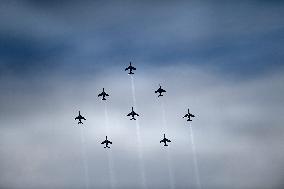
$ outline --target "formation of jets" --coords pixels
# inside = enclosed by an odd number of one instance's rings
[[[82,124],[84,123],[80,120],[86,120],[80,113],[80,112],[79,110],[79,114],[75,119],[75,120],[79,120],[78,124]]]
[[[104,91],[104,87],[103,90],[98,96],[98,97],[102,96],[102,100],[106,100],[105,97],[110,95],[108,94]]]
[[[126,69],[125,67],[125,71],[129,70],[129,73],[127,74],[135,74],[131,71],[134,70],[136,70],[136,68],[131,65],[131,61],[130,64]]]
[[[133,117],[129,120],[136,120],[134,116],[140,116],[135,112],[134,111],[132,106],[132,111],[128,114],[127,115],[127,116],[131,116]]]
[[[133,106],[132,109],[131,107],[132,111],[128,114],[125,116],[131,116],[131,119],[129,120],[136,120],[135,116],[140,116],[134,110]],[[191,117],[195,117],[195,115],[191,114],[188,109],[187,113],[183,116],[183,118],[187,118],[187,121],[192,121],[191,118]],[[159,87],[155,92],[155,93],[159,93],[158,97],[164,96],[161,94],[166,92],[166,90],[162,89],[161,85],[159,85]],[[136,70],[136,68],[132,66],[131,61],[130,64],[126,69],[125,67],[125,71],[129,70],[129,73],[127,74],[135,74],[131,71]],[[79,114],[75,119],[75,120],[79,120],[78,123],[79,124],[83,124],[82,120],[87,120],[80,114],[80,110],[79,112]],[[107,139],[107,135],[106,138],[101,144],[105,144],[104,148],[110,148],[109,145],[110,144],[112,144],[112,142]],[[103,90],[99,95],[98,93],[98,97],[102,97],[102,100],[106,100],[105,96],[106,97],[110,96],[104,91],[104,87]],[[164,143],[164,146],[168,146],[168,144],[166,144],[171,142],[171,140],[167,139],[164,133],[164,136],[160,143]]]
[[[168,146],[167,143],[168,142],[172,142],[170,140],[165,137],[165,133],[164,136],[164,137],[160,142],[160,143],[164,143],[164,146]]]
[[[111,148],[107,145],[109,144],[112,144],[112,142],[107,139],[107,135],[106,138],[101,144],[105,144],[105,147],[103,148]]]
[[[189,108],[188,110],[188,113],[183,116],[183,118],[187,117],[188,118],[187,121],[193,121],[189,118],[194,117],[196,117],[194,115],[189,112]]]
[[[156,90],[155,93],[159,93],[158,97],[163,96],[162,93],[167,91],[163,89],[162,90],[161,85],[159,85],[159,89]]]

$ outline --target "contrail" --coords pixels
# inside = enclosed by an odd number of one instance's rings
[[[82,125],[81,128],[81,144],[82,148],[81,146],[82,160],[84,169],[85,183],[85,188],[88,189],[89,189],[89,177],[88,162],[86,154],[85,144],[85,140],[84,129]]]
[[[196,179],[196,184],[198,189],[202,189],[201,183],[200,181],[199,170],[197,158],[196,153],[196,147],[194,141],[194,137],[193,130],[191,124],[189,124],[190,132],[191,145],[192,147],[194,168]]]
[[[115,189],[115,176],[113,164],[113,158],[111,149],[106,149],[107,151],[108,164],[110,180],[110,185],[111,189]],[[109,124],[109,119],[107,106],[106,101],[104,105],[105,113],[105,123],[106,133],[108,137],[110,133]]]
[[[175,180],[172,168],[171,161],[172,163],[171,159],[171,155],[170,150],[169,148],[165,149],[167,150],[167,162],[169,177],[170,187],[171,189],[175,189]],[[160,99],[162,112],[163,125],[163,129],[166,134],[167,132],[167,124],[166,113],[164,103],[162,99]]]
[[[136,131],[138,147],[137,146],[139,158],[139,164],[142,180],[142,187],[143,189],[147,189],[146,179],[144,167],[144,160],[143,156],[141,136],[140,131],[140,127],[139,120],[138,118],[135,122],[136,126]],[[135,88],[134,79],[132,75],[131,76],[131,81],[132,93],[133,103],[136,110],[139,111],[137,110],[136,97]]]

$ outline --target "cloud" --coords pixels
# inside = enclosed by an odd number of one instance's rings
[[[182,117],[188,108],[197,116],[192,123],[197,151],[197,155],[201,182],[204,188],[281,188],[283,184],[282,180],[283,176],[282,167],[284,153],[281,149],[283,136],[282,118],[283,106],[282,100],[284,91],[282,85],[284,78],[281,72],[243,81],[229,79],[225,76],[184,64],[180,66],[167,66],[150,70],[142,68],[135,73],[135,80],[137,107],[141,129],[142,146],[147,183],[150,188],[164,188],[169,186],[166,152],[159,142],[164,132],[172,142],[170,146],[171,162],[176,188],[195,187],[195,180],[192,149],[188,124]],[[83,188],[85,182],[82,158],[81,128],[74,119],[79,109],[87,119],[84,125],[86,155],[88,163],[90,187],[109,188],[109,178],[107,156],[106,152],[100,143],[106,135],[104,111],[104,104],[97,96],[103,86],[110,95],[107,105],[111,130],[109,138],[114,142],[111,149],[113,157],[115,179],[117,188],[129,188],[137,187],[142,183],[139,171],[135,122],[129,120],[125,115],[129,112],[132,105],[131,84],[129,76],[118,67],[113,67],[100,74],[78,78],[68,77],[64,75],[49,75],[46,80],[41,80],[42,88],[36,88],[28,82],[21,82],[14,78],[14,83],[11,78],[1,80],[11,82],[10,88],[1,94],[1,122],[0,153],[1,171],[0,182],[2,188]],[[153,91],[157,88],[159,83],[168,91],[162,99],[158,99]],[[165,105],[167,129],[163,126],[161,105],[161,100]]]
[[[4,64],[19,74],[28,69],[27,75],[38,70],[55,71],[58,66],[67,69],[72,69],[74,73],[79,66],[85,73],[89,70],[96,71],[104,65],[110,66],[131,60],[138,62],[149,62],[156,65],[171,64],[175,62],[193,62],[199,66],[208,67],[230,74],[234,74],[238,77],[252,77],[282,68],[283,30],[282,22],[283,14],[282,2],[276,1],[270,2],[256,1],[221,1],[214,3],[207,1],[187,1],[155,3],[149,1],[137,2],[129,1],[104,3],[91,1],[63,1],[59,3],[43,1],[7,1],[1,5],[0,32],[0,42],[6,45],[0,49],[0,64]],[[49,69],[45,68],[48,61]],[[22,64],[27,61],[32,64]]]
[[[135,2],[131,1],[101,3],[92,1],[61,1],[60,4],[53,1],[8,1],[1,3],[0,32],[0,155],[0,188],[83,188],[85,184],[85,175],[82,151],[84,146],[86,150],[90,187],[103,188],[110,187],[107,153],[100,143],[107,133],[105,126],[104,103],[96,96],[104,87],[110,96],[107,102],[111,131],[109,139],[113,141],[112,150],[116,188],[135,188],[141,185],[141,176],[139,168],[136,129],[136,124],[125,116],[133,105],[131,92],[130,79],[123,68],[131,59],[138,68],[135,77],[137,108],[141,129],[142,147],[146,178],[149,188],[169,188],[168,163],[172,168],[176,188],[196,187],[196,181],[193,162],[193,155],[188,124],[182,117],[188,108],[197,116],[192,123],[197,151],[200,178],[203,188],[283,188],[283,133],[283,84],[283,28],[282,20],[284,11],[281,1],[220,1],[213,3],[209,1],[166,2],[152,1]],[[87,119],[83,128],[86,144],[82,146],[81,129],[74,119],[79,109]],[[171,162],[167,162],[167,152],[159,143],[164,133],[173,142],[169,145]],[[157,98],[153,92],[160,84],[168,91],[162,99]],[[162,102],[165,108],[166,120],[166,129],[162,117]]]

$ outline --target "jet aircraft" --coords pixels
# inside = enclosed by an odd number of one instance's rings
[[[133,117],[129,120],[136,120],[134,116],[140,116],[135,112],[134,111],[132,106],[132,111],[128,114],[127,115],[127,116],[131,116]]]
[[[104,91],[104,87],[103,89],[103,93],[102,91],[98,96],[98,97],[102,96],[103,97],[102,100],[106,100],[106,98],[105,97],[110,95],[108,94]]]
[[[130,64],[126,69],[125,67],[125,71],[129,70],[129,73],[127,74],[135,74],[131,71],[134,70],[136,70],[136,68],[131,65],[131,61]]]
[[[101,144],[105,144],[105,147],[103,148],[110,148],[108,145],[113,143],[107,139],[107,135],[106,138]]]
[[[79,113],[79,115],[74,119],[77,120],[78,119],[79,120],[78,124],[82,124],[84,123],[80,120],[87,120],[80,114],[80,110]]]
[[[162,93],[167,91],[163,89],[162,90],[161,85],[158,86],[160,86],[159,89],[156,90],[155,93],[159,93],[158,97],[163,96]]]
[[[188,118],[187,121],[193,121],[189,118],[194,117],[196,117],[194,115],[189,112],[189,108],[188,111],[188,113],[187,114],[183,116],[183,118],[187,117]]]
[[[164,135],[164,137],[160,142],[160,143],[164,143],[164,146],[168,146],[167,142],[172,142],[170,140],[165,137],[165,133]]]

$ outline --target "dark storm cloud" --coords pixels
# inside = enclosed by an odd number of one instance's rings
[[[16,76],[24,74],[28,74],[32,75],[38,72],[46,72],[46,70],[51,70],[55,69],[56,65],[53,61],[57,58],[61,58],[60,56],[66,48],[64,45],[59,42],[52,41],[52,42],[45,40],[40,40],[33,38],[26,38],[22,36],[13,35],[5,33],[4,35],[0,35],[0,61],[1,61],[0,65],[1,71],[0,69],[0,74],[3,75],[10,71],[13,73],[9,73]]]
[[[6,43],[10,43],[2,50],[1,57],[12,61],[24,70],[28,67],[32,70],[42,66],[43,62],[53,59],[49,64],[62,65],[64,70],[70,64],[76,68],[80,65],[83,72],[94,71],[106,64],[108,65],[121,64],[131,60],[139,62],[143,61],[158,65],[189,61],[194,64],[225,72],[250,76],[260,73],[282,68],[283,53],[281,53],[284,45],[283,38],[283,3],[275,1],[220,1],[216,2],[206,1],[182,1],[176,2],[124,1],[107,2],[93,1],[62,1],[58,2],[52,1],[7,1],[2,4],[1,33],[1,39]],[[38,62],[38,67],[19,63],[15,57],[21,57],[23,62]],[[16,34],[16,40],[8,40]],[[11,52],[18,52],[18,56]]]

